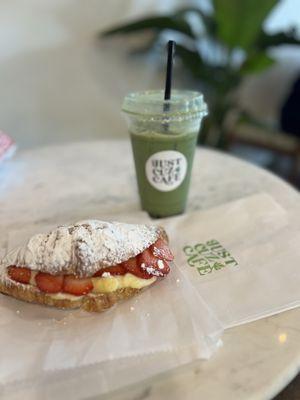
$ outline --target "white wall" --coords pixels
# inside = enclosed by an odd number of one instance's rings
[[[96,39],[96,32],[113,24],[154,11],[167,11],[176,3],[182,4],[182,0],[16,0],[1,0],[0,5],[0,127],[14,137],[22,148],[59,141],[88,139],[95,137],[117,137],[126,135],[126,128],[120,113],[120,107],[123,96],[130,90],[161,87],[163,78],[152,65],[143,65],[125,56],[128,45],[123,46],[124,39],[120,39],[120,46],[109,41],[102,43]],[[285,27],[291,22],[296,22],[300,11],[300,0],[283,0],[281,8],[276,11],[269,23],[272,30],[281,25]],[[255,86],[249,85],[253,92]],[[244,95],[245,100],[250,96]]]
[[[142,66],[126,57],[126,47],[116,44],[110,49],[110,42],[101,43],[96,37],[97,32],[127,19],[151,12],[164,11],[177,1],[172,0],[161,2],[153,0],[1,0],[0,5],[0,128],[6,131],[16,139],[20,146],[27,147],[51,142],[107,136],[126,136],[126,129],[120,113],[120,107],[123,95],[136,88],[146,88],[162,82],[150,82],[156,71],[150,71],[146,64]]]

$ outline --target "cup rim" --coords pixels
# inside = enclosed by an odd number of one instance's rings
[[[199,99],[203,99],[203,95],[201,92],[190,90],[185,90],[176,89],[172,90],[173,98],[172,98],[168,100],[164,100],[164,91],[162,90],[156,89],[158,90],[153,89],[155,90],[146,90],[130,92],[125,96],[125,100],[128,99],[128,100],[137,101],[138,96],[140,96],[138,97],[150,95],[145,102],[146,103],[155,103],[159,100],[157,99],[151,98],[151,95],[162,94],[161,102],[172,103],[178,103],[184,101],[191,101]],[[174,94],[177,95],[175,94],[187,95],[186,97],[178,98],[174,98]]]
[[[176,89],[172,91],[173,97],[169,100],[164,100],[164,90],[148,90],[132,92],[129,93],[125,96],[122,107],[122,111],[126,113],[138,115],[142,114],[147,115],[160,115],[184,114],[207,113],[207,105],[204,100],[202,92],[200,92],[189,90],[180,90]]]

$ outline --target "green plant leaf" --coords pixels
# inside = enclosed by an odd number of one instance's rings
[[[181,45],[177,44],[176,48],[176,52],[177,56],[181,59],[184,66],[192,75],[192,76],[200,81],[207,86],[216,93],[223,95],[227,93],[235,87],[236,87],[239,82],[240,78],[240,74],[233,70],[220,66],[215,66],[208,64],[205,58],[202,58],[201,54],[195,49],[192,50]]]
[[[105,37],[118,34],[128,34],[146,30],[152,30],[158,32],[167,29],[173,30],[187,35],[194,38],[193,32],[190,26],[186,20],[180,16],[155,16],[135,21],[131,23],[118,26],[108,30],[101,32],[101,36]]]
[[[261,31],[261,27],[263,22],[271,10],[278,2],[278,0],[213,0],[218,34],[220,39],[231,48],[238,47],[245,49],[249,49],[256,39]]]
[[[270,57],[265,53],[254,53],[256,54],[250,55],[248,57],[242,65],[239,71],[243,74],[248,74],[257,73],[261,72],[269,67],[274,64],[275,60]]]
[[[296,38],[296,33],[294,29],[293,29],[289,32],[279,32],[275,34],[268,34],[263,31],[261,31],[259,35],[255,44],[257,49],[263,49],[263,50],[268,48],[283,45],[300,45],[300,39]]]
[[[209,67],[202,58],[198,51],[189,49],[181,45],[177,44],[176,49],[176,55],[181,59],[183,64],[190,72],[195,78],[207,81],[211,81],[211,71]]]

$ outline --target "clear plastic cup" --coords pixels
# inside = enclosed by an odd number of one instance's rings
[[[164,217],[183,213],[186,206],[194,155],[201,124],[203,117],[207,115],[207,106],[200,92],[173,90],[171,100],[164,100],[164,91],[147,91],[131,93],[125,97],[122,109],[126,116],[132,145],[139,191],[142,207],[153,217]]]

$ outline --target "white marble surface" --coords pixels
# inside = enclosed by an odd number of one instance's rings
[[[6,233],[12,228],[18,228],[29,222],[47,222],[53,223],[91,217],[99,217],[103,214],[139,210],[139,205],[131,153],[128,141],[100,141],[85,143],[76,143],[69,145],[48,147],[33,151],[20,152],[15,158],[0,167],[0,245],[5,246]],[[295,310],[227,331],[224,336],[224,347],[208,362],[197,362],[118,392],[109,395],[110,399],[185,399],[233,400],[238,399],[270,399],[294,377],[300,366],[300,310]],[[257,192],[265,191],[271,194],[283,207],[289,208],[299,202],[299,194],[285,183],[269,173],[249,164],[221,153],[200,149],[196,153],[188,210],[205,209]]]

